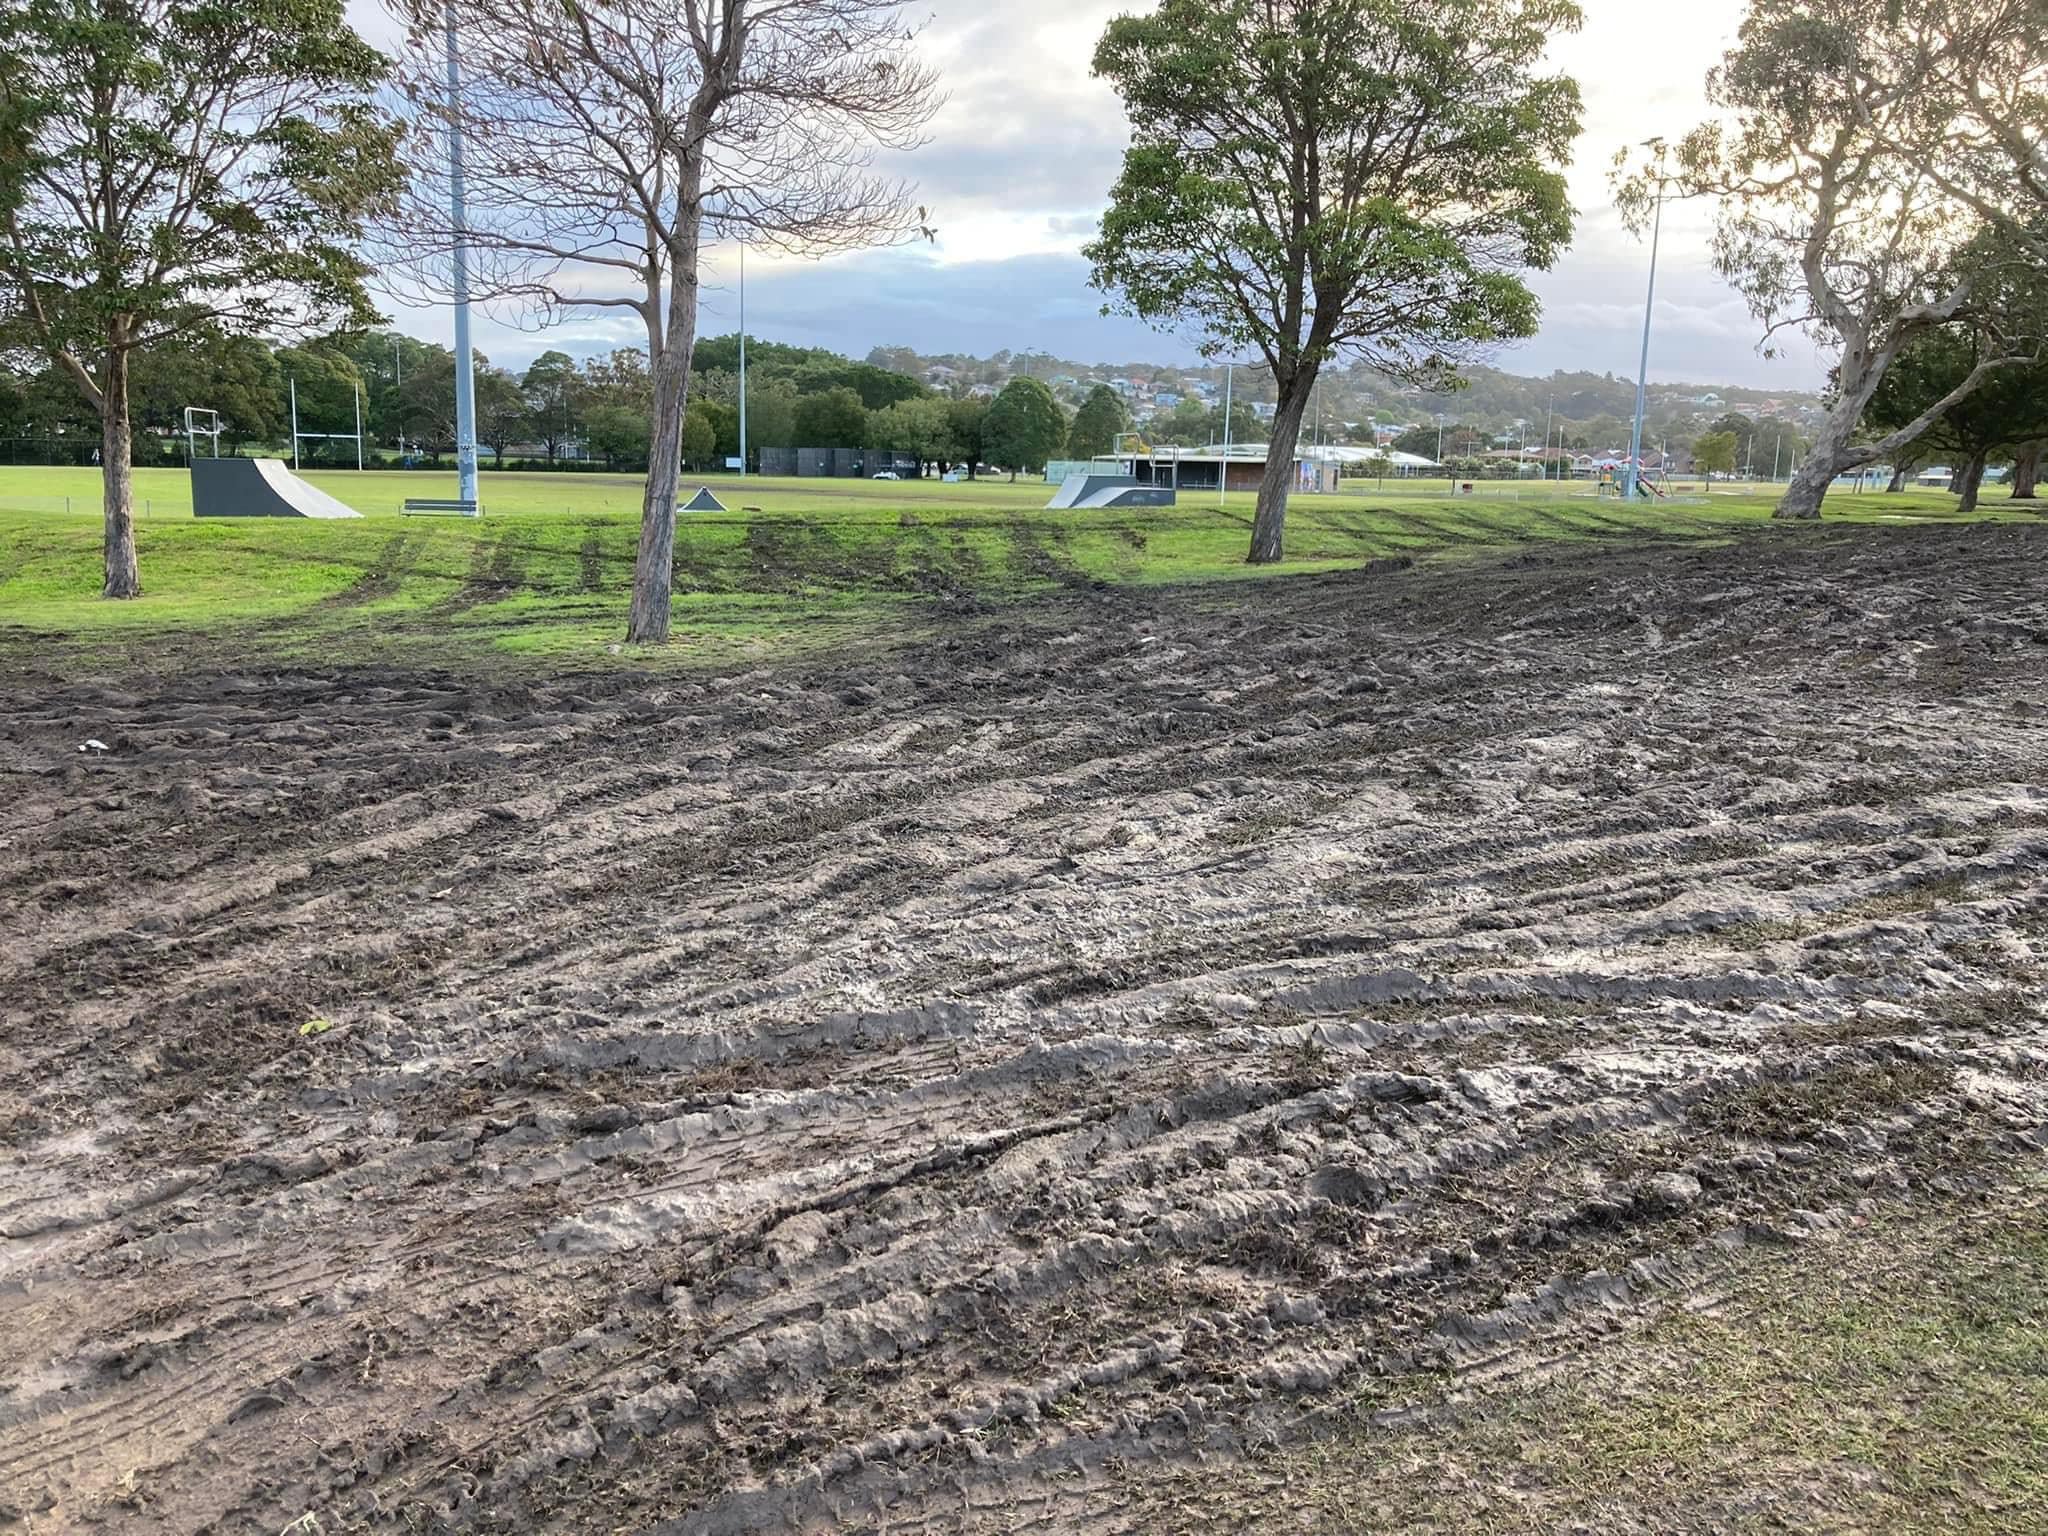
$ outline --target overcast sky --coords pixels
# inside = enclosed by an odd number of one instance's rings
[[[1105,318],[1079,255],[1116,175],[1126,136],[1117,98],[1087,70],[1101,27],[1135,0],[928,0],[931,20],[919,44],[942,72],[950,96],[925,148],[901,161],[939,227],[937,244],[813,262],[748,262],[748,333],[860,355],[879,343],[982,355],[1035,348],[1087,362],[1191,360],[1192,345],[1129,320]],[[1605,174],[1614,151],[1654,135],[1674,137],[1701,119],[1703,73],[1734,38],[1741,0],[1696,0],[1687,6],[1632,0],[1583,0],[1587,27],[1554,47],[1554,63],[1578,77],[1586,98],[1586,128],[1570,178],[1579,216],[1577,240],[1555,269],[1532,279],[1546,306],[1542,335],[1499,356],[1500,366],[1525,374],[1577,367],[1631,377],[1636,369],[1649,249],[1621,228],[1610,207]],[[1802,340],[1775,361],[1757,355],[1759,328],[1707,260],[1711,209],[1683,205],[1667,213],[1651,357],[1652,379],[1811,388],[1820,382],[1826,360]],[[599,311],[536,335],[479,316],[477,343],[497,362],[517,366],[551,345],[578,355],[641,342],[635,318]],[[703,333],[737,329],[736,264],[732,250],[712,250],[706,260]],[[349,0],[357,25],[381,43],[393,37],[377,0]],[[445,340],[451,330],[446,311],[397,314],[405,328]]]

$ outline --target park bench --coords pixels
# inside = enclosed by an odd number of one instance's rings
[[[402,515],[453,515],[473,517],[481,516],[480,502],[468,500],[450,500],[426,498],[408,498],[402,505]]]

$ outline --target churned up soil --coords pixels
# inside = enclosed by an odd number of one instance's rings
[[[0,695],[0,1529],[139,1531],[1139,1532],[1334,1528],[1344,1484],[1432,1477],[1429,1445],[1464,1405],[1606,1359],[1639,1380],[1669,1327],[1798,1249],[1850,1270],[1885,1252],[1884,1231],[2035,1211],[2048,1128],[2048,527],[1754,534],[1718,547],[1566,549],[1453,565],[1155,592],[1071,587],[1035,607],[946,606],[898,648],[769,670],[499,681],[390,670],[233,671],[163,656],[104,686],[17,672]],[[1727,1528],[1745,1507],[1674,1503],[1653,1476],[1598,1529]],[[1853,1516],[1860,1486],[1833,1464],[1809,1472]]]

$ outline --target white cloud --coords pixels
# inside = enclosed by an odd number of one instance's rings
[[[940,71],[949,95],[925,147],[890,164],[915,181],[939,231],[935,246],[819,262],[749,257],[751,331],[860,353],[878,342],[981,352],[1039,346],[1089,360],[1187,356],[1187,345],[1102,316],[1077,251],[1092,233],[1121,159],[1126,129],[1114,94],[1088,70],[1100,29],[1131,0],[938,0],[919,47]],[[1738,0],[1700,0],[1691,6],[1649,5],[1641,0],[1587,0],[1585,30],[1553,44],[1550,61],[1581,81],[1586,126],[1569,179],[1580,217],[1576,242],[1554,271],[1532,279],[1546,306],[1543,335],[1500,359],[1504,366],[1531,371],[1580,366],[1631,376],[1637,363],[1648,247],[1623,229],[1611,206],[1607,173],[1615,151],[1653,136],[1676,137],[1705,116],[1704,73],[1733,41],[1743,8]],[[1826,360],[1802,342],[1784,359],[1758,356],[1759,326],[1710,268],[1711,208],[1676,205],[1666,213],[1651,364],[1653,377],[1803,387],[1819,382]],[[484,322],[479,342],[507,362],[553,345],[581,351],[630,339],[632,326],[605,316],[539,336]],[[711,251],[705,275],[706,328],[736,324],[733,251]],[[375,0],[351,0],[350,14],[382,40],[394,35]],[[446,335],[445,313],[407,320]]]

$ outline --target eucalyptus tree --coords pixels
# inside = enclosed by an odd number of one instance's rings
[[[1910,418],[1876,434],[1860,429],[1887,372],[1915,341],[1955,321],[1970,305],[1973,279],[1954,259],[1984,221],[1983,200],[1972,196],[1956,136],[1960,98],[1939,65],[1945,38],[1978,0],[1751,0],[1735,46],[1708,76],[1708,96],[1718,115],[1677,144],[1672,160],[1620,166],[1619,200],[1626,214],[1643,221],[1660,184],[1717,202],[1716,266],[1747,300],[1771,350],[1787,332],[1802,332],[1840,352],[1833,406],[1775,513],[1780,519],[1816,519],[1829,486],[1844,472],[1893,458],[2013,359],[1993,348]]]
[[[131,372],[137,355],[168,339],[363,326],[375,319],[355,245],[365,218],[390,204],[397,188],[396,128],[371,105],[387,62],[345,23],[342,0],[253,0],[195,4],[180,0],[16,0],[0,30],[0,273],[29,336],[73,382],[101,423],[104,596],[127,599],[141,593],[133,526]]]
[[[2014,489],[2017,499],[2032,499],[2041,439],[2048,436],[2048,268],[2039,257],[2048,246],[2048,217],[2026,227],[2003,221],[1986,226],[1960,253],[1954,265],[1954,280],[1968,282],[1972,297],[1966,310],[1948,325],[1921,335],[1903,350],[1873,396],[1865,427],[1880,432],[1921,420],[1931,402],[1949,398],[1987,356],[2007,360],[1929,423],[1909,447],[1920,460],[1939,452],[1961,461],[1954,484],[1963,512],[1975,509],[1988,465],[2001,453],[2014,458]]]
[[[464,140],[469,219],[459,230],[431,189],[446,186],[435,131],[415,135],[418,197],[389,231],[387,257],[413,288],[444,296],[452,247],[470,252],[476,293],[548,323],[569,311],[614,310],[636,315],[645,328],[650,369],[649,466],[628,636],[635,643],[668,638],[677,493],[699,303],[699,261],[707,238],[812,255],[930,233],[907,185],[874,169],[880,151],[915,146],[939,102],[936,75],[916,58],[900,0],[597,0],[553,5],[520,0],[451,0],[465,70],[460,105],[450,105],[444,81],[443,0],[395,0],[413,24],[400,75],[424,128],[458,120]]]
[[[1193,334],[1209,358],[1256,356],[1270,369],[1278,396],[1249,557],[1260,564],[1281,559],[1293,453],[1321,369],[1343,355],[1425,389],[1450,388],[1459,364],[1536,330],[1540,307],[1521,274],[1550,266],[1569,241],[1573,221],[1562,171],[1580,129],[1581,95],[1572,79],[1542,70],[1548,42],[1581,23],[1573,0],[1163,0],[1153,12],[1113,19],[1098,45],[1093,68],[1120,92],[1131,123],[1131,142],[1098,237],[1086,251],[1112,309]]]

